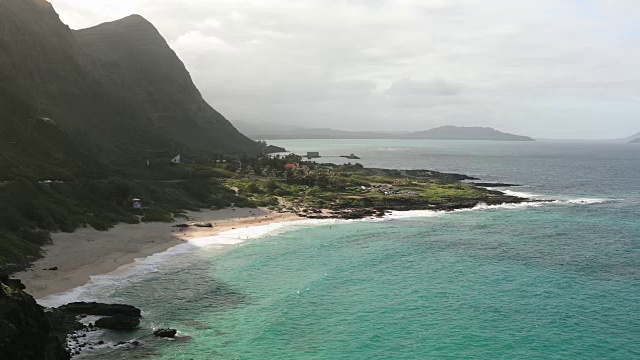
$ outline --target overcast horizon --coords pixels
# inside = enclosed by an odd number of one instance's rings
[[[640,2],[628,0],[610,1],[569,1],[562,3],[549,0],[497,1],[466,0],[394,1],[294,1],[223,0],[211,1],[91,0],[50,0],[63,21],[75,30],[138,13],[152,22],[183,61],[206,100],[232,122],[237,121],[288,124],[305,127],[328,127],[341,130],[392,131],[417,131],[444,125],[471,126],[490,126],[502,131],[539,138],[578,139],[610,139],[627,137],[640,131],[640,74],[635,70],[640,60]]]

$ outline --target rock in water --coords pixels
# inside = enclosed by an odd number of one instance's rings
[[[50,325],[41,306],[37,304],[33,298],[23,291],[24,285],[18,280],[9,279],[7,275],[0,275],[0,359],[26,359],[65,360],[70,359],[70,355],[63,347],[59,339],[50,333]]]
[[[176,329],[166,328],[162,328],[155,331],[154,330],[154,335],[158,337],[174,338],[177,332],[177,330]]]
[[[114,315],[112,316],[103,318],[96,320],[96,327],[113,330],[130,330],[134,329],[140,325],[140,318],[134,316],[120,315]]]
[[[93,302],[74,302],[59,307],[58,310],[63,311],[67,313],[81,315],[101,315],[106,316],[121,315],[140,318],[141,314],[141,310],[131,305],[119,304],[108,304]]]

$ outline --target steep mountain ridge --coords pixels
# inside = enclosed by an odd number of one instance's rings
[[[51,118],[63,128],[79,130],[98,135],[100,141],[113,148],[134,153],[139,149],[162,149],[179,146],[206,151],[229,152],[257,152],[261,147],[237,131],[227,120],[208,105],[195,87],[186,68],[152,24],[138,16],[131,16],[121,20],[74,32],[61,22],[50,3],[42,0],[0,0],[0,66],[0,82],[15,95],[30,105],[34,116]]]
[[[98,25],[94,27],[73,32],[83,52],[90,60],[92,70],[109,91],[119,95],[120,100],[136,104],[131,109],[147,126],[169,136],[177,141],[188,142],[193,146],[213,150],[256,147],[254,142],[240,134],[229,121],[207,104],[194,84],[185,66],[153,25],[141,16],[133,15],[120,20]]]
[[[40,115],[63,119],[66,124],[75,127],[89,127],[100,123],[91,121],[94,117],[91,113],[104,114],[106,110],[99,99],[104,96],[100,88],[84,70],[78,57],[75,39],[70,29],[64,25],[48,2],[39,0],[0,0],[0,51],[3,55],[0,59],[0,77],[2,84],[11,89],[12,93],[33,106]]]

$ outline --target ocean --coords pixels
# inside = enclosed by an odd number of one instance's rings
[[[556,201],[548,203],[496,206],[444,213],[427,211],[397,212],[383,219],[347,221],[307,220],[294,224],[273,224],[237,230],[214,237],[204,238],[143,260],[121,273],[94,277],[90,284],[42,301],[46,306],[77,299],[129,303],[144,309],[141,328],[131,333],[105,335],[108,343],[138,339],[140,346],[104,346],[102,350],[82,354],[83,359],[575,359],[640,359],[640,145],[597,142],[524,142],[357,140],[291,140],[271,142],[295,152],[320,151],[322,162],[345,162],[334,156],[356,153],[363,165],[389,168],[428,169],[472,175],[485,181],[510,182],[524,186],[504,189],[512,194]],[[179,329],[177,340],[154,339],[150,332],[159,326]]]

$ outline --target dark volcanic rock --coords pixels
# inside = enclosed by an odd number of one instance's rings
[[[108,304],[93,302],[74,302],[59,307],[58,310],[71,314],[82,315],[101,315],[106,316],[121,315],[139,318],[141,315],[141,310],[131,305],[121,304]],[[95,326],[98,326],[97,321]]]
[[[66,342],[68,334],[74,334],[69,338],[76,339],[80,336],[76,332],[84,328],[83,324],[78,321],[75,314],[70,314],[54,309],[46,309],[45,315],[51,326],[51,334],[58,337],[58,338],[62,343]]]
[[[498,183],[480,182],[473,182],[475,183],[470,183],[475,186],[486,187],[514,187],[523,186],[521,185],[505,183]]]
[[[23,291],[24,285],[17,280],[11,280],[5,275],[0,275],[0,359],[22,359],[27,360],[31,359],[56,360],[69,359],[70,355],[63,347],[58,338],[50,334],[50,327],[42,307],[36,303],[32,297]]]
[[[95,322],[95,326],[101,328],[115,330],[129,330],[134,329],[139,326],[140,322],[139,317],[130,316],[124,315],[116,315],[112,316],[99,319]]]
[[[195,223],[194,226],[197,227],[207,228],[211,228],[214,226],[210,223]]]
[[[160,328],[162,329],[157,329],[154,333],[155,336],[160,337],[174,338],[177,332],[177,330],[176,329],[166,328]]]

